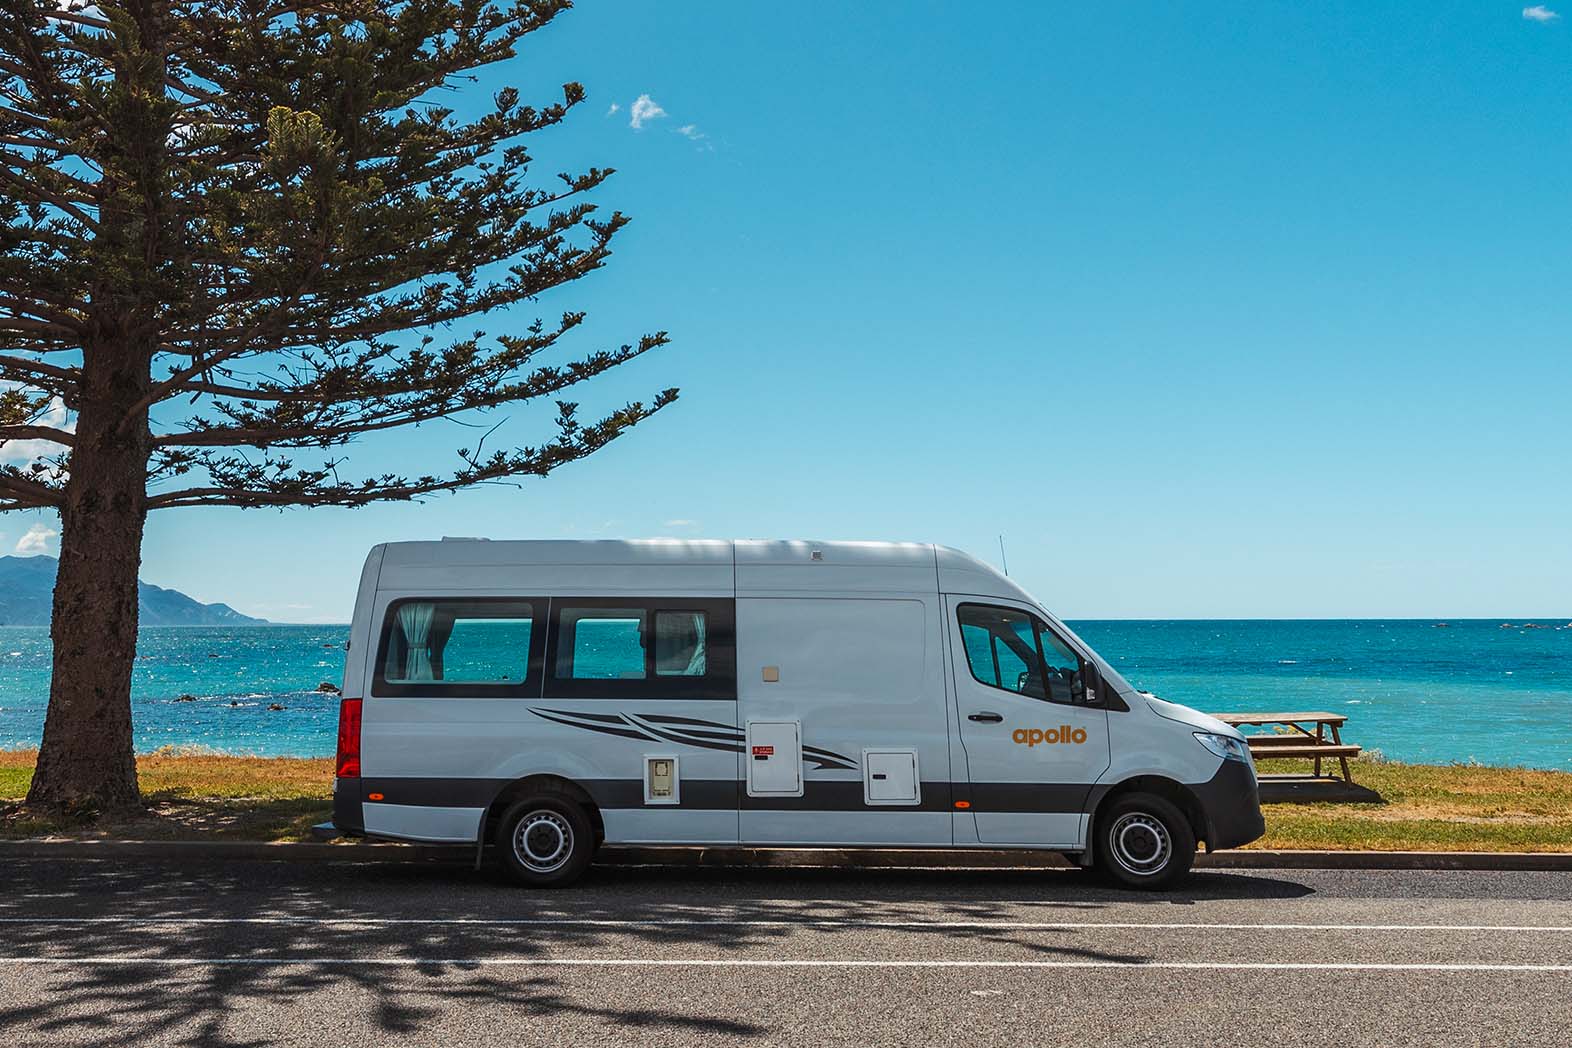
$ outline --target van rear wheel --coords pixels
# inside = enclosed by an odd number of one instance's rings
[[[568,885],[579,878],[590,864],[595,848],[595,835],[589,819],[579,804],[568,798],[553,794],[539,794],[520,800],[507,809],[497,827],[494,843],[504,865],[516,880],[533,887],[556,887]]]
[[[1196,851],[1195,833],[1185,815],[1169,801],[1155,794],[1136,792],[1116,798],[1097,822],[1096,863],[1106,877],[1124,887],[1148,890],[1167,889],[1183,879],[1190,871]]]

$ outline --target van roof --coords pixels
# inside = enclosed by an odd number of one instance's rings
[[[1029,596],[994,567],[962,551],[929,543],[795,540],[718,540],[667,538],[631,540],[492,540],[480,538],[445,538],[439,541],[391,542],[382,547],[381,571],[403,568],[462,568],[548,566],[622,566],[735,568],[739,579],[749,568],[772,569],[823,564],[863,570],[850,573],[862,577],[879,576],[917,578],[919,572],[928,581],[920,588],[947,592],[1002,596],[1031,601]],[[915,589],[904,584],[890,588]]]

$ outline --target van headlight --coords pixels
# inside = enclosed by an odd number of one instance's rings
[[[1194,736],[1198,742],[1215,755],[1224,760],[1231,760],[1251,764],[1248,746],[1243,740],[1230,736],[1213,733],[1195,732]]]

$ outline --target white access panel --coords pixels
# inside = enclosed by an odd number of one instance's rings
[[[863,749],[862,762],[864,770],[865,803],[869,805],[914,805],[919,803],[919,779],[917,767],[917,754],[915,750],[885,750]]]
[[[799,797],[803,795],[801,728],[799,721],[750,721],[746,721],[746,747],[743,758],[747,768],[747,791],[749,796],[786,796]]]

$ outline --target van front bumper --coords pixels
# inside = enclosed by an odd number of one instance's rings
[[[1235,760],[1225,760],[1210,781],[1190,786],[1200,804],[1206,821],[1205,839],[1208,851],[1237,847],[1258,839],[1264,834],[1265,828],[1255,773],[1251,766]]]

